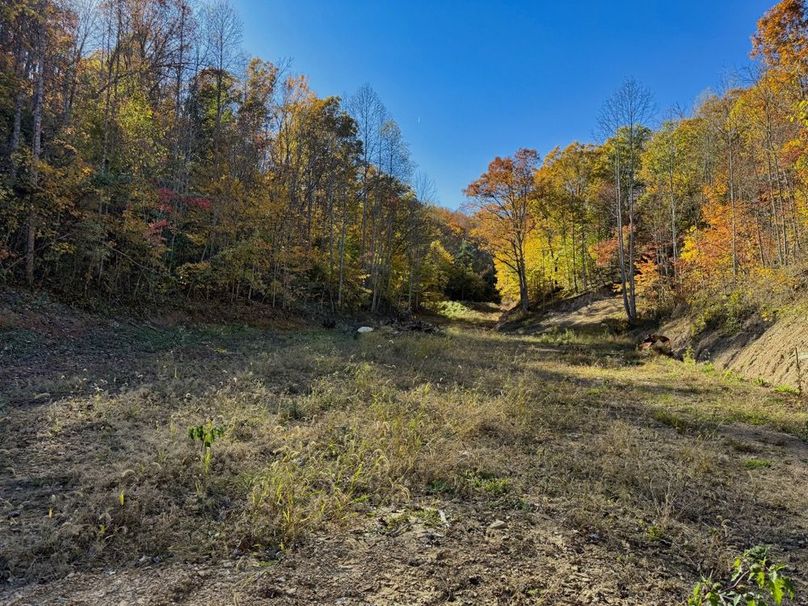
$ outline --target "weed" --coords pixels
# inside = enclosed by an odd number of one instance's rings
[[[716,372],[716,368],[714,362],[707,361],[702,363],[698,366],[701,372],[705,374],[713,374]]]
[[[717,606],[725,604],[742,604],[746,606],[780,606],[786,598],[794,599],[795,595],[794,585],[783,572],[785,565],[770,563],[768,557],[769,550],[765,547],[760,546],[747,550],[734,561],[732,577],[726,582],[716,582],[710,577],[704,578],[694,586],[691,596],[688,600],[688,606]]]
[[[656,525],[650,525],[646,530],[646,535],[649,541],[656,542],[662,541],[666,539],[666,535],[664,530],[660,526]]]
[[[486,494],[493,497],[499,497],[505,494],[510,490],[511,482],[508,478],[500,477],[496,477],[489,474],[478,472],[468,472],[466,475],[466,480],[471,488],[476,491]]]
[[[451,494],[455,492],[454,486],[449,482],[443,479],[435,479],[430,481],[427,485],[426,489],[428,493],[433,494]]]
[[[224,434],[224,429],[218,426],[214,426],[212,418],[206,422],[199,425],[189,427],[188,432],[189,439],[201,442],[201,448],[200,459],[203,467],[203,471],[207,474],[209,471],[212,458],[212,446],[216,439]]]
[[[744,463],[744,467],[749,470],[753,470],[765,468],[768,468],[772,466],[772,462],[768,460],[753,457],[745,460]]]
[[[800,391],[796,388],[786,384],[780,384],[775,387],[774,390],[777,393],[789,395],[799,395]]]

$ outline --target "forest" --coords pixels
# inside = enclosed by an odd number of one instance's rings
[[[454,200],[440,199],[428,166],[417,165],[400,125],[370,83],[341,96],[320,96],[290,61],[248,56],[243,18],[230,0],[6,0],[0,3],[0,603],[21,606],[49,604],[519,604],[657,604],[777,606],[808,603],[808,26],[807,0],[780,0],[749,25],[749,65],[683,107],[660,107],[652,90],[638,79],[616,80],[597,114],[578,118],[595,127],[589,140],[558,141],[540,152],[528,131],[508,155],[489,154]]]
[[[2,6],[0,118],[4,135],[0,225],[0,275],[5,282],[47,288],[72,300],[158,303],[177,298],[260,301],[284,308],[415,310],[426,302],[449,298],[519,301],[523,309],[562,291],[569,294],[618,281],[628,317],[633,322],[642,313],[664,313],[679,303],[704,306],[717,297],[732,298],[738,306],[762,307],[770,292],[794,289],[805,263],[806,199],[806,21],[801,1],[781,2],[761,19],[751,48],[757,64],[718,93],[705,93],[690,114],[676,108],[658,110],[650,90],[634,80],[625,81],[605,103],[597,120],[602,141],[565,143],[541,157],[528,147],[496,160],[466,190],[465,213],[437,207],[430,179],[413,165],[402,131],[369,85],[345,99],[316,96],[303,75],[241,52],[241,19],[226,1],[196,6],[184,0],[158,1],[61,2],[22,0]]]
[[[4,281],[45,287],[73,299],[160,303],[173,298],[262,301],[283,308],[313,305],[333,310],[417,308],[423,300],[455,292],[469,299],[494,297],[491,258],[477,246],[466,218],[432,205],[430,180],[416,173],[401,131],[369,85],[347,99],[317,97],[303,76],[258,58],[246,59],[240,49],[241,19],[226,1],[194,9],[186,0],[91,3],[25,2],[4,3],[0,36],[3,81],[1,109],[4,138],[0,259]]]

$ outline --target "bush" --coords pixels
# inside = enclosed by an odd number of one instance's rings
[[[771,564],[768,559],[768,547],[758,546],[746,551],[736,559],[733,567],[734,573],[727,583],[714,582],[711,577],[705,578],[695,585],[691,596],[687,601],[688,606],[714,606],[733,605],[756,606],[780,606],[785,598],[793,599],[795,595],[793,584],[781,571],[786,567],[782,564]]]
[[[694,336],[711,329],[719,329],[729,334],[735,334],[741,331],[744,321],[759,309],[740,291],[734,291],[717,301],[711,296],[707,296],[700,301],[694,303],[694,308],[697,312],[691,331]]]

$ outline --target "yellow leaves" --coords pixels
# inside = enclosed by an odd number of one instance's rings
[[[130,137],[145,136],[150,132],[153,124],[153,114],[150,105],[142,98],[138,96],[131,96],[124,99],[121,103],[118,115],[118,121],[119,125],[126,135]]]
[[[693,226],[685,237],[683,246],[681,250],[679,260],[685,264],[692,264],[697,259],[699,254],[698,243],[698,230]]]
[[[433,240],[430,245],[430,253],[433,259],[438,263],[442,265],[451,265],[454,260],[452,255],[445,248],[439,240]]]
[[[728,186],[725,179],[721,179],[710,184],[706,184],[703,188],[704,195],[709,201],[716,202],[721,202],[726,198],[728,191]],[[711,206],[705,206],[703,210],[705,214],[705,219],[710,223],[709,213],[719,212],[721,209],[720,205],[714,204]]]
[[[185,263],[177,269],[177,274],[179,282],[184,285],[197,287],[210,283],[211,275],[211,264],[207,261],[193,263]]]

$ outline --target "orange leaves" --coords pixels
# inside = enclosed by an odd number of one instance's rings
[[[471,199],[467,207],[474,212],[477,223],[475,233],[492,248],[492,253],[506,262],[515,266],[524,261],[524,246],[527,235],[532,229],[532,220],[528,211],[533,192],[533,177],[538,160],[537,151],[529,149],[519,149],[513,158],[495,158],[489,165],[487,172],[467,187],[465,193]]]
[[[526,311],[528,302],[525,248],[528,238],[534,227],[534,222],[530,212],[530,205],[534,195],[533,177],[538,163],[538,153],[531,149],[520,149],[510,158],[495,158],[489,165],[487,172],[468,186],[465,192],[470,199],[469,208],[473,211],[478,222],[475,234],[485,242],[493,256],[512,271],[518,279],[521,305]]]
[[[662,269],[658,263],[656,253],[643,257],[637,264],[635,282],[637,295],[650,304],[650,308],[658,311],[665,308],[673,299],[673,290],[670,282],[663,277]]]
[[[595,261],[596,266],[600,268],[608,268],[615,264],[617,259],[618,243],[617,236],[611,238],[599,241],[589,247],[589,251]]]
[[[734,207],[720,198],[721,188],[708,189],[708,201],[702,208],[702,215],[706,226],[702,228],[693,228],[686,237],[680,259],[682,276],[690,282],[690,289],[697,289],[706,286],[717,286],[730,280],[734,273],[750,270],[759,264],[761,236],[758,232],[753,218],[743,203],[736,203]]]
[[[506,201],[516,195],[529,189],[538,160],[538,153],[532,149],[523,148],[518,150],[512,158],[497,157],[490,163],[486,172],[468,186],[465,191],[466,196],[490,202]]]
[[[753,56],[762,56],[769,66],[795,67],[804,69],[805,63],[808,59],[808,45],[806,41],[808,37],[808,14],[804,0],[781,0],[758,21],[758,30],[753,39]]]

